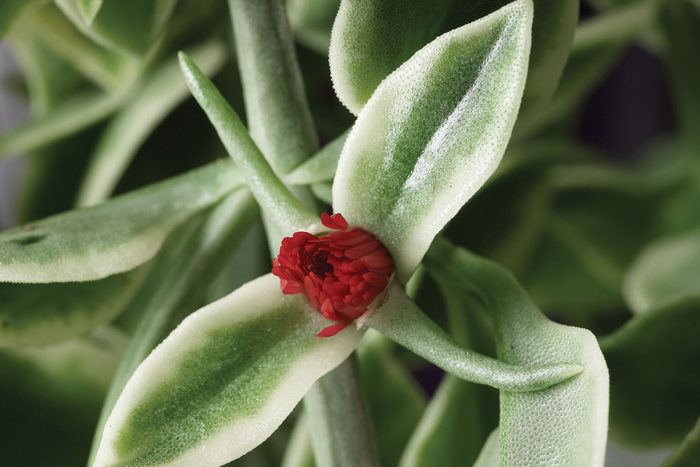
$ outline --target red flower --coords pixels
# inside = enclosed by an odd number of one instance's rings
[[[337,231],[317,237],[309,232],[297,232],[291,237],[283,238],[279,256],[273,260],[272,273],[281,279],[281,289],[284,294],[292,294],[303,293],[311,304],[315,308],[327,319],[340,322],[324,329],[316,336],[321,337],[330,337],[341,331],[352,321],[363,315],[375,299],[385,290],[394,271],[394,263],[386,248],[371,234],[357,227],[350,227],[341,214],[328,215],[324,213],[321,218],[324,226]]]

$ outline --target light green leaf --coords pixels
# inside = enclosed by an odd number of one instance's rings
[[[315,467],[314,457],[309,430],[307,416],[302,413],[298,418],[287,446],[281,467]]]
[[[638,314],[645,313],[652,309],[677,300],[685,296],[700,293],[700,230],[658,239],[645,248],[630,268],[626,277],[624,287],[625,299],[632,310]]]
[[[139,57],[143,57],[160,36],[176,4],[176,0],[153,0],[149,1],[133,0],[102,0],[102,4],[93,20],[89,24],[85,21],[83,13],[76,0],[55,0],[56,3],[70,20],[88,36],[100,44],[119,52]]]
[[[329,143],[325,146],[312,157],[303,163],[290,173],[283,178],[286,183],[300,185],[317,183],[321,182],[332,181],[335,176],[340,156],[349,132],[349,130]]]
[[[328,322],[300,296],[284,296],[280,291],[278,278],[268,274],[242,287],[227,297],[200,310],[186,319],[138,368],[122,393],[107,423],[94,467],[125,465],[179,465],[218,466],[241,456],[266,439],[285,418],[317,379],[346,359],[364,334],[349,328],[331,339],[321,339],[314,337]]]
[[[9,31],[17,19],[26,11],[43,3],[48,0],[4,0],[0,5],[0,40],[2,40]]]
[[[80,131],[103,120],[116,111],[131,97],[131,93],[118,91],[110,94],[101,92],[87,91],[75,95],[51,110],[45,115],[29,122],[8,133],[0,135],[0,159],[11,154],[23,153],[34,150]]]
[[[177,256],[169,258],[158,258],[157,268],[165,266],[167,273],[159,276],[160,282],[151,289],[147,297],[129,306],[140,306],[141,319],[121,361],[103,407],[92,448],[91,459],[95,458],[105,424],[127,382],[139,365],[150,353],[183,319],[206,303],[205,295],[209,285],[221,271],[251,226],[258,218],[257,206],[248,189],[239,188],[215,207],[199,229],[189,236],[181,248],[177,248]]]
[[[330,51],[331,70],[336,91],[340,99],[353,113],[358,114],[382,81],[420,49],[441,34],[477,20],[509,4],[509,0],[474,1],[430,0],[403,2],[343,0],[333,28]],[[578,16],[579,0],[534,0],[534,20],[532,32],[532,51],[529,61],[529,73],[522,103],[522,112],[526,113],[541,109],[551,99],[567,58]]]
[[[102,134],[86,171],[84,182],[79,192],[76,204],[81,207],[95,205],[109,197],[140,147],[151,133],[162,121],[171,112],[190,95],[187,86],[179,68],[177,58],[173,57],[158,68],[127,106],[110,123]],[[216,40],[193,48],[190,53],[206,75],[211,76],[218,72],[226,60],[227,51],[224,45]]]
[[[180,64],[191,92],[207,114],[228,152],[245,175],[247,183],[262,211],[270,220],[280,234],[290,235],[297,231],[312,229],[319,221],[287,188],[276,175],[272,168],[251,138],[237,115],[212,83],[197,67],[191,59],[181,52],[180,57]]]
[[[333,190],[334,210],[343,214],[349,223],[371,232],[383,242],[394,258],[401,281],[405,282],[417,266],[434,237],[493,172],[500,161],[516,118],[527,69],[532,19],[532,3],[528,0],[519,0],[480,20],[441,36],[425,47],[383,81],[361,113],[349,136],[340,159]]]
[[[96,44],[78,30],[61,12],[52,2],[51,4],[39,9],[28,18],[27,24],[37,36],[43,40],[46,46],[52,49],[70,63],[85,76],[99,86],[105,89],[112,90],[124,87],[133,81],[140,71],[141,65],[137,60],[125,56]]]
[[[304,407],[309,419],[309,426],[316,465],[327,467],[353,467],[357,466],[380,467],[370,421],[359,373],[359,366],[356,354],[355,353],[315,383],[304,397]]]
[[[366,324],[403,346],[448,372],[464,380],[487,385],[516,393],[540,390],[564,381],[580,373],[584,368],[579,364],[558,361],[554,364],[532,365],[528,363],[510,364],[483,355],[459,345],[417,307],[405,294],[395,280],[389,287],[381,306],[367,319]]]
[[[315,183],[311,185],[312,192],[316,198],[330,205],[334,204],[333,203],[332,190],[332,185],[330,182],[322,183]]]
[[[610,370],[610,434],[618,442],[634,447],[647,449],[657,446],[666,446],[680,442],[695,423],[700,412],[700,342],[697,338],[697,331],[700,327],[700,294],[695,293],[673,302],[658,306],[632,319],[613,334],[601,339],[600,343]]]
[[[500,463],[500,452],[499,447],[500,433],[498,427],[489,436],[477,460],[474,465],[474,467],[498,467]]]
[[[57,343],[83,334],[96,327],[110,321],[123,310],[138,289],[150,266],[146,264],[132,270],[95,281],[42,284],[24,284],[0,283],[0,330],[0,347],[11,347]]]
[[[691,430],[683,441],[661,465],[660,467],[693,467],[700,458],[700,418],[693,429]]]
[[[315,51],[327,56],[331,40],[331,31],[333,23],[341,3],[341,0],[287,0],[286,7],[288,17],[291,28],[298,42]]]
[[[371,329],[364,338],[357,351],[360,364],[360,372],[363,390],[366,396],[379,456],[380,466],[397,466],[404,450],[425,409],[426,403],[426,395],[407,370],[390,351],[391,341]]]
[[[101,403],[119,358],[88,339],[81,339],[43,348],[0,350],[0,445],[3,465],[18,467],[52,466],[59,467],[75,467],[86,463],[92,431],[100,409]]]
[[[497,351],[500,360],[520,366],[566,363],[577,363],[585,368],[580,374],[562,383],[540,390],[526,392],[500,391],[500,420],[499,455],[501,465],[572,465],[603,466],[608,425],[608,371],[597,341],[590,331],[558,324],[548,320],[535,306],[509,272],[497,265],[454,247],[443,239],[437,239],[424,262],[433,275],[476,294],[493,316]]]
[[[222,162],[213,164],[167,181],[135,191],[98,206],[69,212],[51,217],[20,227],[2,232],[0,236],[0,282],[40,283],[95,280],[132,269],[144,263],[154,256],[170,232],[192,215],[212,205],[244,181],[232,163]]]
[[[73,9],[77,9],[86,25],[90,25],[99,11],[102,5],[103,0],[66,0],[71,1],[74,5]]]

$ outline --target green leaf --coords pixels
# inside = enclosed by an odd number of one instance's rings
[[[40,466],[73,467],[86,464],[91,437],[101,404],[119,358],[89,339],[80,339],[53,346],[33,349],[0,350],[0,444],[3,465],[18,467],[35,467]]]
[[[297,420],[286,448],[283,460],[281,467],[315,467],[314,457],[309,430],[307,416],[302,412]]]
[[[645,248],[630,268],[625,280],[624,291],[625,299],[632,310],[638,314],[645,313],[652,309],[677,300],[685,296],[700,293],[700,231],[690,232],[658,239]]]
[[[477,460],[474,465],[474,467],[498,467],[499,465],[500,450],[499,449],[500,431],[497,427],[489,436]]]
[[[316,380],[346,359],[364,334],[349,328],[331,339],[319,339],[314,336],[328,323],[318,312],[312,309],[304,297],[282,295],[277,278],[269,274],[245,285],[229,296],[202,309],[187,318],[138,368],[122,393],[106,425],[95,466],[196,464],[202,467],[217,466],[241,456],[266,439],[291,411]]]
[[[0,283],[0,301],[3,305],[0,309],[0,347],[10,347],[51,344],[84,334],[90,330],[110,321],[121,312],[138,289],[149,268],[147,264],[127,272],[113,275],[97,281],[57,283],[47,284],[22,284]]]
[[[615,440],[626,445],[648,449],[655,446],[662,446],[680,442],[695,423],[700,412],[700,369],[697,363],[700,359],[700,342],[697,338],[697,331],[700,327],[700,294],[695,294],[657,307],[635,317],[613,334],[602,339],[600,343],[610,370],[610,433]]]
[[[349,133],[349,130],[329,143],[308,160],[300,165],[283,179],[286,183],[300,185],[317,183],[321,182],[332,181],[336,173],[339,159],[344,145]]]
[[[449,0],[428,0],[401,2],[344,0],[334,24],[330,50],[331,70],[336,91],[341,100],[353,113],[358,114],[382,81],[411,57],[417,51],[440,35],[486,16],[508,4],[509,0],[474,1],[468,2]],[[532,34],[532,51],[529,61],[529,73],[522,104],[523,112],[538,110],[549,102],[564,67],[578,17],[579,2],[575,0],[534,0],[535,13]]]
[[[364,338],[357,351],[359,360],[362,385],[367,401],[376,440],[381,466],[398,466],[402,454],[425,409],[426,403],[426,395],[407,370],[392,353],[386,343],[387,339],[371,329]]]
[[[331,31],[333,23],[341,3],[341,0],[287,0],[286,5],[287,14],[289,19],[290,26],[298,42],[315,51],[327,56],[331,40]]]
[[[149,1],[133,0],[102,0],[102,4],[91,22],[86,21],[82,10],[76,0],[55,0],[56,3],[70,20],[88,36],[98,43],[119,52],[139,57],[144,56],[161,35],[171,15],[176,4],[176,0],[153,0]]]
[[[383,242],[394,258],[401,282],[408,280],[434,237],[493,172],[500,161],[516,117],[526,75],[532,17],[532,3],[528,0],[519,0],[480,20],[441,36],[425,47],[383,81],[359,116],[344,147],[333,188],[334,210],[343,214],[349,223],[371,232]]]
[[[660,467],[693,467],[700,458],[700,419],[699,419],[695,426],[690,432],[683,441],[661,465]]]
[[[9,31],[17,19],[26,11],[41,4],[47,0],[4,0],[0,5],[0,40],[2,40]]]
[[[515,392],[507,389],[500,392],[500,464],[505,465],[574,465],[603,466],[608,425],[608,371],[597,341],[590,331],[558,324],[548,320],[531,301],[509,272],[495,264],[477,257],[438,238],[431,249],[425,263],[433,275],[476,294],[492,315],[495,331],[497,353],[500,361],[523,367],[531,365],[579,364],[585,368],[580,374],[557,385],[529,392]]]
[[[464,380],[518,393],[539,390],[564,381],[580,373],[583,369],[581,365],[564,362],[541,365],[519,364],[515,365],[491,358],[466,348],[458,344],[416,306],[405,294],[399,285],[394,281],[387,290],[386,295],[380,307],[367,318],[366,324],[383,334],[387,337],[448,372]]]
[[[90,25],[99,11],[102,5],[103,0],[67,0],[72,2],[74,5],[70,10],[77,9],[80,14],[82,19],[86,23],[84,24]]]
[[[92,41],[78,30],[61,12],[52,2],[51,4],[39,9],[28,18],[27,24],[44,42],[46,46],[52,49],[70,63],[79,71],[89,79],[102,88],[109,90],[119,89],[133,82],[141,68],[141,64],[135,60],[108,49]]]
[[[359,373],[359,366],[356,354],[354,354],[316,382],[304,397],[304,407],[309,420],[309,425],[316,464],[320,466],[337,467],[352,467],[357,466],[380,467],[371,425]]]
[[[176,178],[132,192],[95,207],[72,211],[51,217],[20,227],[2,232],[0,236],[0,282],[40,283],[95,280],[133,269],[153,257],[171,231],[192,215],[212,205],[243,182],[232,163],[215,163]]]
[[[208,286],[221,271],[252,225],[258,218],[257,206],[246,188],[239,188],[217,205],[204,222],[178,249],[176,257],[164,258],[163,264],[168,272],[159,277],[158,284],[149,290],[147,297],[130,306],[139,307],[142,316],[122,359],[105,401],[93,444],[91,459],[96,455],[104,426],[122,391],[138,366],[150,353],[183,319],[206,303],[205,295]]]
[[[268,216],[274,226],[281,234],[290,235],[297,231],[312,229],[319,221],[287,188],[279,179],[248,133],[237,115],[213,84],[197,67],[191,59],[181,52],[180,57],[180,64],[190,90],[211,121],[228,152],[245,175],[249,187],[261,208],[264,215]]]
[[[139,149],[151,133],[162,121],[169,114],[190,95],[189,91],[180,71],[177,57],[172,57],[159,67],[130,102],[110,123],[102,134],[86,172],[84,182],[79,192],[76,202],[78,206],[90,206],[103,201],[109,197]],[[223,44],[217,41],[213,41],[198,46],[189,52],[207,76],[215,75],[223,65],[227,57],[227,51]]]

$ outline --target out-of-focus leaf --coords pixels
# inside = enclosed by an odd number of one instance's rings
[[[52,3],[39,9],[27,19],[27,24],[46,45],[69,62],[89,79],[102,88],[112,90],[123,87],[133,81],[141,67],[138,61],[102,47],[89,39],[68,20],[55,5]]]
[[[60,342],[83,334],[96,327],[112,320],[129,302],[147,273],[150,265],[146,264],[133,270],[94,281],[44,284],[24,284],[0,283],[0,347],[11,347],[33,345],[42,345]]]
[[[590,331],[558,324],[548,320],[531,301],[510,273],[499,266],[453,246],[443,239],[437,238],[424,263],[437,278],[477,294],[493,317],[497,352],[500,360],[526,368],[530,365],[577,363],[585,368],[581,373],[557,385],[540,390],[525,392],[500,391],[500,429],[499,448],[500,463],[504,465],[574,465],[603,466],[608,425],[608,370],[597,342]]]
[[[111,386],[97,427],[91,455],[92,460],[96,454],[104,426],[119,396],[137,367],[160,342],[188,315],[206,303],[205,295],[208,286],[221,271],[257,217],[257,206],[246,188],[240,188],[223,200],[212,212],[198,231],[188,239],[180,250],[176,259],[168,261],[169,270],[148,299],[139,303],[145,308],[141,311],[143,315],[124,355]]]
[[[660,467],[694,467],[700,457],[700,418],[693,429],[688,434],[681,443],[663,463]]]
[[[228,152],[246,176],[246,181],[262,210],[280,234],[290,235],[297,231],[312,229],[319,221],[318,217],[309,211],[287,188],[276,175],[272,168],[251,138],[237,115],[213,84],[184,53],[180,53],[180,63],[190,90],[211,121]]]
[[[3,465],[15,467],[33,467],[42,466],[73,467],[86,464],[91,437],[101,404],[118,361],[117,357],[84,338],[44,348],[20,350],[0,350],[0,447]]]
[[[446,375],[432,399],[401,460],[400,467],[426,467],[437,465],[448,467],[457,467],[474,464],[489,434],[498,424],[498,393],[490,388],[463,381],[451,375]],[[493,343],[493,332],[478,306],[476,300],[470,299],[465,292],[454,286],[438,280],[448,314],[451,335],[461,344],[480,352],[490,355],[496,355]]]
[[[16,20],[26,11],[48,0],[4,0],[0,5],[0,39],[1,41],[13,25]]]
[[[635,317],[613,334],[602,339],[600,343],[610,370],[610,433],[615,440],[626,445],[647,449],[679,442],[694,425],[700,412],[700,342],[697,338],[697,331],[700,327],[700,294],[695,294],[655,308]]]
[[[642,314],[688,295],[700,293],[700,230],[658,239],[644,249],[629,270],[625,281],[624,294],[628,304],[635,313]]]
[[[383,341],[389,340],[374,331],[369,331],[358,348],[362,386],[366,396],[379,454],[380,466],[397,466],[403,452],[426,407],[426,396],[409,373],[391,353]]]
[[[360,376],[357,355],[353,354],[330,372],[318,380],[304,397],[305,412],[308,416],[315,461],[318,466],[351,467],[357,466],[378,467],[380,466]]]
[[[692,0],[671,0],[662,3],[659,19],[666,38],[668,42],[666,53],[673,81],[677,105],[687,137],[691,139],[695,151],[700,153],[700,90],[697,85],[700,74],[700,55],[698,51],[700,44],[700,3]]]
[[[518,364],[509,364],[473,351],[457,343],[419,309],[406,295],[395,280],[389,287],[381,305],[366,321],[367,326],[372,327],[389,338],[450,373],[464,380],[494,387],[517,393],[534,392],[562,382],[582,372],[583,368],[580,364],[559,361],[555,364],[533,365],[528,363]]]
[[[166,24],[171,15],[176,4],[176,0],[153,0],[149,1],[133,0],[102,0],[102,4],[97,13],[89,24],[85,20],[76,0],[54,0],[67,17],[87,35],[100,44],[120,52],[140,57],[144,56],[161,35]]]
[[[287,447],[281,467],[315,467],[313,452],[307,419],[306,415],[303,414],[298,418]]]
[[[74,6],[70,10],[77,10],[85,24],[90,25],[99,11],[102,5],[103,0],[65,0],[68,2],[72,2]]]
[[[341,3],[341,0],[287,0],[286,5],[287,14],[289,18],[289,23],[297,41],[309,48],[321,54],[327,55],[331,40],[331,31],[333,23]]]
[[[274,431],[317,379],[347,358],[364,334],[349,328],[331,339],[319,339],[314,335],[325,326],[325,319],[301,296],[284,296],[279,289],[279,279],[269,274],[245,285],[229,296],[200,310],[189,317],[140,365],[123,391],[106,425],[95,466],[109,466],[120,463],[169,465],[175,462],[194,463],[200,466],[217,466],[239,457],[260,443]]]
[[[102,134],[86,172],[85,179],[78,195],[76,204],[81,207],[100,203],[109,197],[139,148],[150,134],[170,112],[189,96],[189,91],[180,71],[177,58],[173,57],[160,66],[146,82],[139,92],[130,102],[109,124]],[[200,45],[190,51],[192,58],[208,76],[215,74],[225,62],[227,52],[223,44],[215,41]]]
[[[284,177],[285,182],[291,184],[310,184],[329,181],[332,181],[335,175],[341,153],[349,132],[348,131],[329,143],[308,160]]]
[[[500,433],[497,427],[489,436],[477,460],[474,465],[474,467],[499,467],[499,458],[500,454],[499,449],[499,443]]]
[[[372,1],[344,0],[333,27],[330,52],[331,70],[336,91],[341,100],[353,113],[358,114],[382,81],[420,49],[441,34],[479,19],[508,4],[509,0],[474,1],[428,0],[407,2],[378,0]],[[534,22],[532,28],[532,49],[529,61],[529,73],[523,99],[521,112],[526,113],[541,109],[552,97],[567,58],[578,16],[579,2],[575,0],[534,0]]]
[[[421,50],[383,81],[361,113],[344,146],[333,187],[334,209],[345,217],[351,225],[357,225],[372,233],[383,242],[394,258],[400,280],[404,283],[414,271],[434,237],[494,171],[502,156],[516,117],[526,74],[533,11],[531,0],[519,0],[482,19],[439,37]]]
[[[0,233],[0,281],[9,282],[36,283],[96,280],[132,269],[153,257],[171,231],[192,215],[212,205],[243,182],[238,170],[231,163],[224,162],[213,164],[173,179],[121,196],[99,206],[68,212]]]
[[[326,203],[331,205],[333,204],[332,189],[332,185],[329,181],[325,183],[315,183],[311,185],[312,192],[316,198]]]

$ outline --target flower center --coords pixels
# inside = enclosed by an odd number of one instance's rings
[[[281,289],[284,294],[304,294],[310,304],[326,318],[339,323],[323,329],[317,336],[329,337],[338,333],[352,321],[362,316],[379,296],[384,292],[395,269],[393,261],[385,247],[371,234],[357,227],[350,227],[341,214],[330,215],[322,214],[322,224],[334,232],[317,237],[307,232],[297,232],[293,236],[283,239],[279,256],[274,259],[272,272],[281,279]]]

